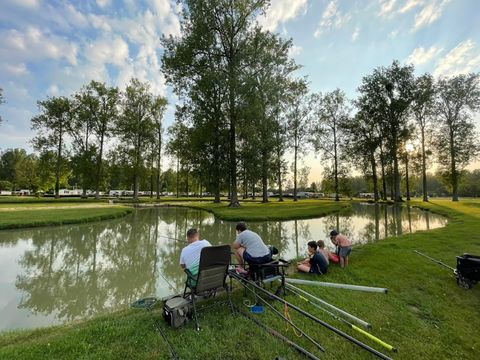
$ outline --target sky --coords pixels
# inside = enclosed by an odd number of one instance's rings
[[[154,94],[167,96],[169,104],[165,119],[167,128],[174,120],[174,107],[177,99],[165,82],[160,70],[163,50],[159,39],[161,34],[180,36],[179,7],[175,0],[0,0],[0,87],[4,89],[6,104],[0,105],[0,116],[5,120],[0,127],[0,150],[15,147],[32,148],[29,142],[33,135],[29,121],[38,111],[36,102],[49,96],[70,95],[92,79],[123,88],[132,76],[150,82]],[[388,66],[394,59],[415,65],[417,75],[428,71],[438,78],[480,71],[480,0],[272,0],[270,8],[259,20],[261,26],[284,37],[294,39],[291,54],[302,67],[297,76],[307,76],[312,91],[329,91],[339,88],[345,91],[348,97],[353,99],[363,76],[380,66]],[[322,159],[310,151],[302,162],[311,168],[310,181],[321,180]],[[480,167],[478,161],[471,166]],[[480,125],[480,116],[475,119]]]

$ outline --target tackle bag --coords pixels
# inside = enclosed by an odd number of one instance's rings
[[[175,296],[165,300],[163,308],[163,316],[166,322],[171,326],[175,328],[180,327],[184,325],[190,320],[191,316],[191,303],[186,299],[180,296]]]

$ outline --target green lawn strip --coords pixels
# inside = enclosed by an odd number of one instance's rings
[[[97,200],[93,198],[88,198],[86,199],[78,197],[63,197],[57,199],[53,197],[45,197],[23,196],[0,196],[0,204],[10,204],[27,203],[25,204],[48,203],[50,204],[55,203],[80,203],[103,202],[108,202],[108,199],[103,199]]]
[[[350,202],[343,201],[337,202],[333,201],[313,200],[302,200],[297,202],[290,201],[265,203],[251,202],[246,203],[242,202],[240,207],[229,207],[228,203],[224,202],[219,204],[213,203],[172,203],[170,205],[181,206],[209,211],[222,220],[231,221],[255,221],[278,220],[285,220],[302,219],[319,217],[336,212],[347,211],[351,208]]]
[[[457,287],[452,272],[414,253],[415,248],[455,267],[455,256],[467,252],[480,254],[480,208],[475,201],[452,203],[448,201],[435,201],[429,204],[415,202],[411,203],[448,216],[450,220],[447,227],[383,240],[353,248],[351,266],[344,271],[332,265],[329,275],[322,277],[295,274],[291,276],[307,279],[390,288],[389,294],[370,293],[311,286],[302,288],[343,309],[371,323],[373,334],[398,348],[398,354],[388,354],[397,359],[424,359],[428,358],[477,359],[480,346],[480,322],[478,311],[480,284],[468,291]],[[77,324],[23,332],[9,333],[0,336],[0,358],[32,359],[36,358],[67,359],[168,358],[168,351],[159,335],[155,333],[150,320],[141,310],[128,310],[96,318]],[[205,310],[200,317],[202,329],[197,335],[191,323],[184,329],[166,329],[169,339],[183,359],[225,358],[244,359],[272,359],[279,355],[289,359],[303,359],[298,354],[245,319],[231,316],[226,306]],[[371,355],[322,327],[306,319],[290,308],[291,318],[323,345],[328,352],[319,358],[357,359],[373,359]],[[288,299],[322,319],[375,348],[382,350],[378,345],[292,295],[287,295]],[[285,323],[274,316],[268,309],[265,314],[256,316],[285,334]],[[288,337],[313,351],[313,347],[303,338],[298,338],[289,330]],[[236,291],[235,302],[241,309],[248,310],[242,303],[243,291]],[[274,303],[278,310],[284,310],[279,304]]]
[[[31,210],[0,211],[0,229],[9,229],[33,227],[80,223],[110,219],[124,216],[132,212],[132,208],[121,206],[103,206],[92,208],[81,208],[55,209],[55,208]]]

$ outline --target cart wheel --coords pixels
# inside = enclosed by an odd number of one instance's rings
[[[467,290],[472,288],[472,284],[467,280],[461,277],[459,277],[458,279],[457,277],[457,282],[458,286],[463,288]]]

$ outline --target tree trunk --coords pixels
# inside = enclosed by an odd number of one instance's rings
[[[333,128],[334,142],[334,167],[335,187],[335,201],[339,201],[339,193],[338,174],[338,164],[337,145],[336,127],[335,123]]]
[[[392,152],[394,169],[393,167],[394,187],[394,192],[395,202],[402,202],[401,190],[400,185],[400,176],[398,160],[397,151],[398,149],[397,136],[398,135],[394,134],[394,142]]]
[[[57,156],[56,172],[55,193],[55,198],[59,198],[60,197],[59,192],[59,186],[61,166],[62,156],[63,134],[63,129],[62,124],[60,124],[59,133],[59,142]]]
[[[425,141],[425,137],[424,130],[425,132],[425,127],[423,124],[421,127],[421,137],[422,157],[422,180],[423,200],[424,202],[428,202],[428,192],[427,185],[426,166],[426,162]]]
[[[370,159],[371,157],[372,176],[374,192],[374,201],[377,202],[379,201],[378,181],[376,170],[376,164],[374,152],[372,150],[371,154]]]
[[[159,128],[158,131],[158,145],[157,164],[157,177],[156,186],[157,195],[156,197],[158,201],[160,198],[160,193],[161,189],[160,189],[161,169],[161,149],[162,143],[161,132],[161,128]]]
[[[98,156],[97,161],[97,167],[96,182],[95,197],[97,200],[100,199],[99,189],[100,187],[100,183],[102,168],[102,163],[103,151],[104,141],[105,129],[102,127],[100,139],[100,147]]]
[[[380,148],[380,160],[382,176],[382,189],[383,191],[382,196],[382,200],[386,201],[387,199],[387,189],[386,178],[385,165],[385,161],[382,146]]]
[[[406,154],[406,200],[409,201],[410,201],[410,194],[409,177],[409,163],[408,154]]]
[[[86,179],[87,175],[85,171],[85,169],[83,169],[82,189],[82,198],[87,198],[87,189]],[[88,145],[89,133],[89,127],[88,122],[86,127],[85,146],[85,154],[89,153],[88,152]]]
[[[177,156],[177,161],[176,182],[176,197],[179,198],[179,160]]]
[[[237,175],[236,152],[236,122],[235,105],[234,80],[233,57],[234,59],[233,48],[230,52],[229,75],[229,110],[230,120],[229,133],[230,137],[229,141],[230,165],[230,207],[239,207],[240,205],[237,196]]]
[[[297,141],[298,143],[297,133],[297,129],[295,129],[294,138],[294,196],[293,200],[295,201],[299,200],[297,198],[297,162],[298,146]]]
[[[267,155],[265,151],[263,151],[262,158],[262,203],[266,203],[269,201],[268,198],[268,162]]]
[[[450,126],[449,137],[450,141],[450,145],[451,167],[451,172],[452,194],[452,201],[457,201],[459,200],[458,195],[458,176],[456,168],[456,158],[454,138],[454,133],[452,127],[453,126]]]

